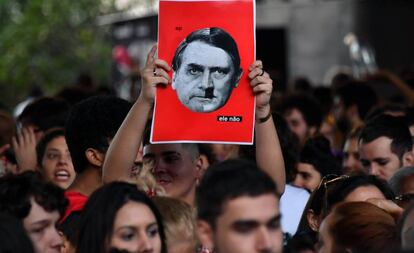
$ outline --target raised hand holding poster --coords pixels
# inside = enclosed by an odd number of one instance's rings
[[[247,76],[249,65],[255,60],[255,22],[254,16],[255,10],[254,1],[250,0],[192,1],[180,0],[160,0],[159,12],[158,51],[158,58],[165,60],[172,68],[170,75],[172,81],[171,85],[157,88],[152,127],[151,138],[152,143],[186,142],[209,143],[226,143],[249,144],[253,142],[254,120],[254,95]]]

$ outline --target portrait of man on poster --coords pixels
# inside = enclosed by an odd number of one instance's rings
[[[237,45],[232,36],[221,28],[212,27],[196,30],[191,33],[180,43],[175,52],[172,62],[173,75],[172,76],[172,87],[175,91],[180,102],[186,107],[194,112],[206,113],[215,111],[224,106],[228,100],[232,92],[233,88],[237,87],[243,72],[240,66],[240,57]]]

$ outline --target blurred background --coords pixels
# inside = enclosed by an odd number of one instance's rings
[[[66,94],[80,89],[84,92],[116,93],[122,97],[133,101],[139,93],[140,85],[139,71],[149,49],[157,39],[157,15],[158,1],[153,0],[0,0],[0,101],[6,108],[13,108],[25,99],[42,95]],[[262,60],[274,79],[279,91],[287,91],[295,85],[329,86],[333,76],[339,72],[350,73],[357,78],[372,73],[380,69],[387,69],[399,74],[412,88],[414,77],[413,73],[414,61],[414,1],[403,0],[256,0],[256,18],[257,58]],[[381,94],[398,99],[400,90],[386,83],[376,82],[374,88]]]

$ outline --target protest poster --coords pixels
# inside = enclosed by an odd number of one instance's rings
[[[158,58],[166,61],[172,68],[170,75],[172,79],[171,85],[157,88],[151,134],[151,143],[191,142],[202,143],[224,143],[249,144],[253,143],[255,99],[248,78],[248,68],[255,58],[255,3],[251,0],[209,0],[205,1],[169,0],[160,0],[159,5],[158,40]]]

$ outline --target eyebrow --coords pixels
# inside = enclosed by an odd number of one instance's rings
[[[162,152],[161,155],[162,156],[178,155],[178,156],[182,155],[178,152],[174,151],[164,151],[166,152]],[[149,154],[146,154],[142,157],[147,158],[154,158],[155,156],[155,154],[151,153],[147,153]]]
[[[47,225],[51,223],[51,221],[46,219],[41,220],[37,221],[36,221],[30,224],[33,225]]]
[[[61,151],[59,149],[55,148],[48,148],[47,151]]]
[[[208,66],[209,70],[214,71],[221,70],[227,72],[231,71],[230,70],[230,67],[214,66],[210,67],[209,68]],[[188,68],[194,68],[198,70],[204,70],[205,68],[205,66],[198,64],[194,63],[190,63],[186,66],[188,66]]]
[[[123,225],[125,226],[121,226],[115,231],[118,231],[122,229],[129,229],[136,230],[136,227],[132,225]],[[157,222],[155,221],[145,226],[146,230],[147,229],[155,225],[158,226]]]
[[[252,220],[246,219],[248,220],[239,220],[235,221],[232,225],[232,227],[245,226],[254,227],[259,226],[260,222],[259,222],[256,220]],[[266,225],[273,222],[278,221],[281,219],[281,214],[279,214],[266,221]]]
[[[189,63],[187,66],[189,67],[187,68],[194,68],[199,70],[203,70],[205,67],[201,65],[193,63]]]

